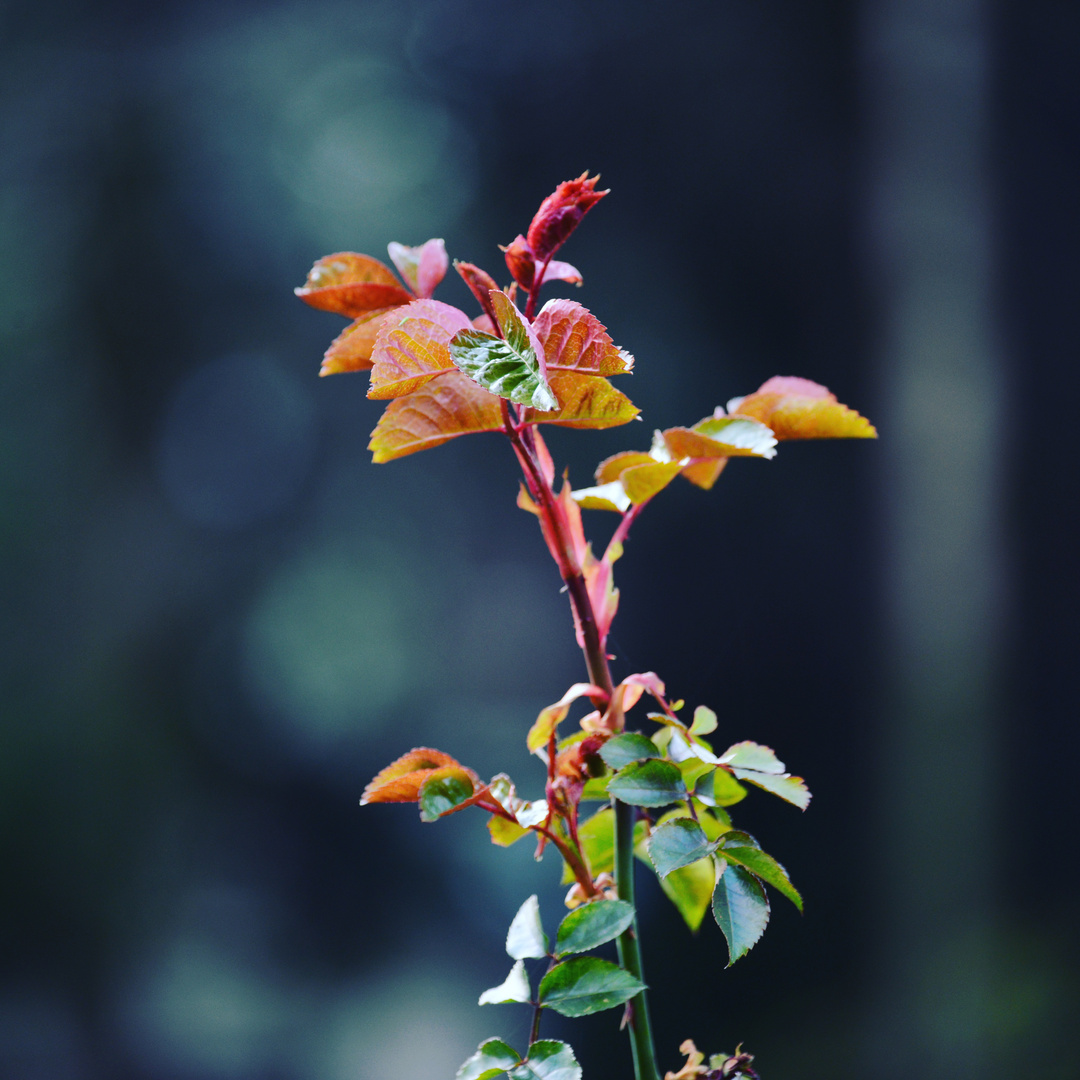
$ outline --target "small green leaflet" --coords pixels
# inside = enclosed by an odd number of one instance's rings
[[[539,912],[538,897],[534,894],[522,904],[510,925],[506,941],[506,951],[514,960],[522,960],[528,958],[541,958],[547,955],[547,938],[543,931]]]
[[[491,1038],[482,1043],[474,1054],[464,1062],[457,1072],[454,1080],[489,1080],[517,1065],[520,1061],[520,1055],[504,1042],[496,1038]]]
[[[531,991],[523,960],[517,960],[503,984],[484,991],[479,998],[479,1005],[506,1003],[529,1002],[531,998]]]
[[[473,381],[490,392],[518,404],[530,406],[542,411],[552,411],[559,408],[559,403],[548,383],[543,361],[543,352],[531,329],[506,295],[494,289],[490,295],[504,338],[474,329],[459,330],[449,343],[450,354],[456,366]]]
[[[662,806],[687,798],[687,792],[681,775],[677,766],[671,762],[657,759],[632,762],[623,768],[608,782],[607,789],[610,795],[624,802],[639,806],[654,807]]]
[[[665,877],[674,870],[710,856],[716,849],[719,842],[710,842],[701,826],[689,817],[679,817],[657,827],[646,842],[646,848],[658,876]]]
[[[616,736],[609,740],[600,748],[599,755],[610,768],[618,770],[634,761],[650,758],[657,758],[661,756],[657,746],[647,737],[637,732],[629,732]]]
[[[748,952],[761,937],[769,920],[770,908],[763,886],[753,874],[738,866],[721,863],[713,894],[712,905],[716,920],[727,941],[729,953],[729,966]]]
[[[570,1046],[564,1042],[553,1040],[539,1040],[529,1046],[527,1059],[509,1070],[510,1080],[582,1080],[582,1070],[576,1059]]]
[[[557,931],[556,955],[560,957],[570,954],[586,952],[616,938],[632,924],[634,919],[634,907],[627,902],[616,900],[599,900],[579,907],[566,916]]]
[[[569,1017],[583,1016],[621,1005],[645,988],[645,984],[617,965],[595,957],[575,957],[559,964],[545,975],[539,985],[539,1003]]]
[[[732,745],[718,760],[730,769],[738,779],[751,783],[805,810],[809,804],[811,796],[802,778],[788,774],[784,765],[770,748],[750,741],[745,741]]]
[[[433,822],[473,796],[474,787],[471,779],[464,769],[452,767],[444,767],[423,783],[419,793],[419,802],[421,818],[424,822]]]
[[[775,888],[791,901],[799,910],[803,911],[803,902],[801,896],[792,884],[786,870],[773,857],[762,850],[755,839],[744,832],[730,831],[722,837],[717,853],[727,861],[746,868],[767,884]]]

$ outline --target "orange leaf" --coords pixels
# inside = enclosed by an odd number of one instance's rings
[[[631,451],[624,451],[606,459],[599,464],[595,472],[595,478],[599,484],[609,483],[619,478],[623,472],[632,467],[642,465],[655,464],[657,459],[645,452]]]
[[[435,300],[416,300],[401,310],[398,317],[385,319],[375,342],[372,358],[372,374],[368,398],[379,399],[402,397],[414,391],[440,373],[455,369],[447,343],[458,331],[472,326],[468,317],[458,309]]]
[[[313,307],[355,318],[373,310],[409,303],[414,297],[398,281],[391,270],[378,260],[367,256],[349,252],[341,252],[324,257],[314,264],[303,287],[294,290],[295,294]]]
[[[683,467],[681,475],[695,485],[705,490],[710,490],[729,460],[727,457],[699,461]]]
[[[479,387],[459,371],[455,369],[441,374],[410,394],[392,401],[383,414],[372,434],[368,447],[373,453],[374,463],[382,463],[440,445],[457,436],[477,432],[501,430],[503,425],[500,399]]]
[[[533,323],[533,327],[543,346],[549,374],[560,369],[598,375],[612,375],[630,372],[633,366],[633,357],[614,346],[603,324],[579,303],[565,299],[554,299],[545,304]]]
[[[836,397],[824,386],[802,378],[776,376],[766,382],[754,394],[729,402],[729,412],[759,420],[772,429],[779,440],[816,438],[877,438],[876,429],[858,413],[839,403]]]
[[[447,766],[461,766],[454,758],[443,752],[423,747],[413,749],[386,767],[365,787],[360,803],[362,805],[381,802],[417,802],[420,787],[433,772]]]
[[[560,405],[560,409],[548,412],[527,408],[525,418],[528,423],[550,423],[575,428],[605,428],[628,423],[641,412],[622,392],[613,387],[605,378],[564,370],[558,370],[550,374],[549,384]]]
[[[367,370],[372,366],[371,357],[377,335],[383,323],[383,315],[399,309],[395,307],[374,310],[363,315],[351,324],[336,338],[325,352],[319,374],[323,376],[339,373]]]

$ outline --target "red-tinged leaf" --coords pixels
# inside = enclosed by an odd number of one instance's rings
[[[388,246],[388,252],[403,279],[419,298],[429,298],[437,285],[444,279],[448,266],[448,258],[443,239],[433,239],[418,247],[410,247],[392,241]]]
[[[709,459],[736,456],[755,456],[770,459],[775,456],[776,437],[765,424],[740,416],[707,417],[690,429],[682,427],[667,429],[663,432],[664,439],[673,457],[680,459],[691,458]]]
[[[371,369],[372,365],[372,354],[377,336],[386,315],[401,308],[377,309],[362,316],[349,325],[332,343],[325,353],[320,370],[320,376]]]
[[[595,477],[599,484],[605,484],[619,479],[625,470],[632,467],[642,465],[655,464],[657,459],[645,452],[633,451],[627,451],[616,454],[602,461],[595,471]]]
[[[632,504],[641,504],[650,499],[669,484],[681,470],[679,462],[665,463],[651,461],[650,463],[636,465],[624,470],[619,479]]]
[[[453,757],[443,752],[428,748],[415,748],[382,770],[365,788],[359,804],[363,805],[381,802],[417,802],[420,787],[431,773],[446,766],[461,766]]]
[[[865,418],[843,404],[824,386],[802,378],[776,376],[766,382],[754,394],[729,402],[729,412],[755,419],[771,428],[778,440],[820,438],[877,438],[876,430]]]
[[[454,267],[465,282],[491,321],[489,326],[477,328],[493,331],[496,320],[494,310],[491,303],[491,293],[499,290],[497,284],[493,278],[485,271],[473,264],[454,260]]]
[[[554,299],[544,305],[533,324],[536,334],[543,346],[549,372],[565,370],[604,376],[626,373],[633,369],[633,357],[614,346],[603,324],[579,303],[565,299]]]
[[[535,279],[536,261],[531,248],[524,236],[519,234],[508,246],[499,246],[504,253],[505,261],[513,279],[518,282],[523,289],[527,290],[531,288]]]
[[[580,286],[582,282],[582,277],[579,271],[569,263],[552,260],[548,264],[542,279],[542,284],[555,280],[559,280]]]
[[[355,318],[374,310],[408,303],[414,298],[398,281],[391,270],[378,260],[348,251],[327,256],[315,262],[303,286],[294,290],[295,294],[311,306]]]
[[[526,411],[526,423],[547,423],[574,428],[599,429],[622,425],[634,419],[641,412],[631,401],[604,378],[567,371],[556,371],[551,374],[549,385],[559,403],[559,409],[548,412],[530,408]]]
[[[552,194],[545,198],[532,221],[527,234],[527,240],[536,258],[542,262],[548,259],[563,244],[585,215],[608,191],[597,192],[594,188],[600,176],[589,178],[586,170],[577,179],[561,183]]]
[[[410,394],[441,373],[453,370],[454,366],[449,347],[450,340],[460,331],[471,326],[468,317],[458,309],[435,300],[416,300],[400,310],[399,314],[385,319],[376,339],[372,355],[371,383],[367,397],[375,399],[397,398]]]
[[[662,680],[653,672],[646,672],[633,674],[626,677],[615,689],[615,694],[621,694],[623,712],[628,711],[634,707],[640,699],[643,693],[647,692],[662,700],[665,692],[665,686]]]
[[[475,329],[494,334],[496,325],[487,314],[483,314],[472,319],[472,325]]]
[[[539,749],[546,747],[552,735],[567,714],[572,703],[587,694],[592,698],[606,701],[607,695],[600,687],[585,682],[572,685],[558,702],[542,710],[527,736],[527,746],[530,752],[534,753]]]
[[[472,433],[501,430],[503,422],[499,398],[486,392],[461,373],[453,369],[430,381],[409,395],[392,401],[383,414],[372,434],[368,447],[373,452],[374,463],[383,463],[443,444],[453,438]]]
[[[602,648],[605,643],[618,607],[619,597],[619,590],[614,587],[612,565],[607,558],[597,560],[588,549],[582,568],[587,590],[593,610]]]
[[[553,460],[544,440],[538,428],[532,428],[528,437],[532,440],[537,459],[539,463],[542,475],[549,486],[554,485],[555,469]]]
[[[682,468],[681,475],[689,481],[704,490],[710,490],[713,486],[729,460],[727,457],[695,462]]]

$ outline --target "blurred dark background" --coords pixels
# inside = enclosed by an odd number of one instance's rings
[[[776,462],[735,461],[712,493],[673,485],[638,524],[619,568],[616,674],[656,669],[674,694],[718,710],[723,738],[769,742],[816,793],[807,815],[756,794],[735,813],[787,866],[808,900],[804,918],[780,900],[764,941],[731,971],[711,918],[695,940],[643,875],[646,962],[663,1068],[677,1068],[682,1038],[715,1052],[745,1040],[766,1079],[1077,1076],[1078,965],[1075,835],[1076,697],[1075,453],[1079,12],[1074,2],[638,0],[0,3],[0,464],[4,614],[0,748],[0,1075],[17,1080],[441,1080],[489,1034],[526,1042],[528,1010],[474,1005],[508,970],[502,935],[520,900],[536,890],[550,931],[562,914],[555,864],[490,846],[479,814],[423,827],[410,807],[356,807],[364,782],[410,746],[434,745],[538,795],[541,775],[522,744],[535,713],[583,676],[565,601],[533,520],[515,508],[515,462],[497,436],[480,436],[377,468],[364,447],[379,413],[362,376],[316,377],[321,353],[343,323],[292,298],[315,257],[443,236],[451,255],[500,271],[500,253],[557,183],[590,168],[613,190],[564,251],[586,280],[574,291],[639,363],[626,388],[647,422],[605,433],[552,433],[549,442],[579,487],[604,455],[647,445],[651,428],[691,422],[776,373],[815,378],[879,424],[879,442],[783,444]],[[544,1029],[572,1040],[591,1080],[626,1080],[630,1055],[610,1013]],[[448,279],[437,296],[467,306],[464,286]]]

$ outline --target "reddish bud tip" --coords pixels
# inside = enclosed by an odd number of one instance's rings
[[[609,190],[596,191],[595,187],[600,175],[589,178],[586,170],[578,179],[562,182],[552,194],[545,199],[531,222],[526,239],[536,259],[543,264],[563,244],[585,215]]]
[[[514,280],[524,289],[531,289],[535,279],[536,261],[531,248],[525,237],[519,234],[509,246],[499,246],[504,253],[506,264]]]

